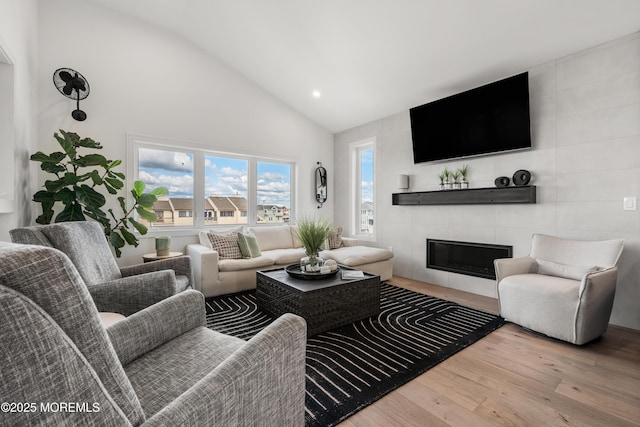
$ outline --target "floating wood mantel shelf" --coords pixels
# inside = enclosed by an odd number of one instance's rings
[[[476,188],[468,189],[419,192],[392,193],[392,205],[446,205],[469,204],[525,204],[536,203],[536,186],[514,186],[512,187]]]

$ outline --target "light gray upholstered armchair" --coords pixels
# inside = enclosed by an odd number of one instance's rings
[[[617,279],[617,263],[623,248],[623,240],[592,241],[572,240],[534,233],[529,257],[494,260],[500,313],[506,320],[551,337],[581,345],[596,339],[606,332],[611,314]]]
[[[205,327],[204,295],[194,290],[185,291],[138,312],[106,329],[100,323],[97,310],[78,272],[68,258],[59,250],[38,246],[0,243],[0,402],[16,402],[15,412],[0,411],[0,425],[24,426],[28,425],[55,426],[302,426],[304,421],[306,325],[303,318],[286,313],[248,341],[218,333]]]
[[[114,312],[127,316],[166,298],[191,287],[193,283],[190,258],[185,256],[120,268],[116,262],[100,225],[92,221],[77,221],[13,229],[9,232],[13,243],[32,244],[53,247],[62,251],[69,257],[78,270],[96,304],[100,312]]]

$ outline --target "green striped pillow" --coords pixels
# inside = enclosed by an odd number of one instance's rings
[[[254,258],[262,255],[261,253],[256,236],[251,234],[238,233],[238,244],[244,258]]]

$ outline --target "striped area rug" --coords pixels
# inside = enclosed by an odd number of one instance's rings
[[[381,287],[381,311],[380,315],[308,338],[306,368],[306,427],[331,426],[336,424],[501,326],[505,321],[500,317],[453,303],[383,283]],[[257,308],[254,291],[207,299],[207,327],[248,340],[274,320]]]

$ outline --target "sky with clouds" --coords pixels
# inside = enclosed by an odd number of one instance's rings
[[[169,197],[193,198],[193,179],[194,161],[193,154],[144,148],[139,148],[139,170],[138,179],[145,183],[147,191],[159,186],[169,189]],[[248,172],[249,164],[248,160],[224,157],[205,155],[205,194],[219,196],[238,196],[247,198],[248,184]],[[274,204],[283,205],[290,208],[291,180],[291,165],[266,162],[257,162],[257,195],[259,204]]]

